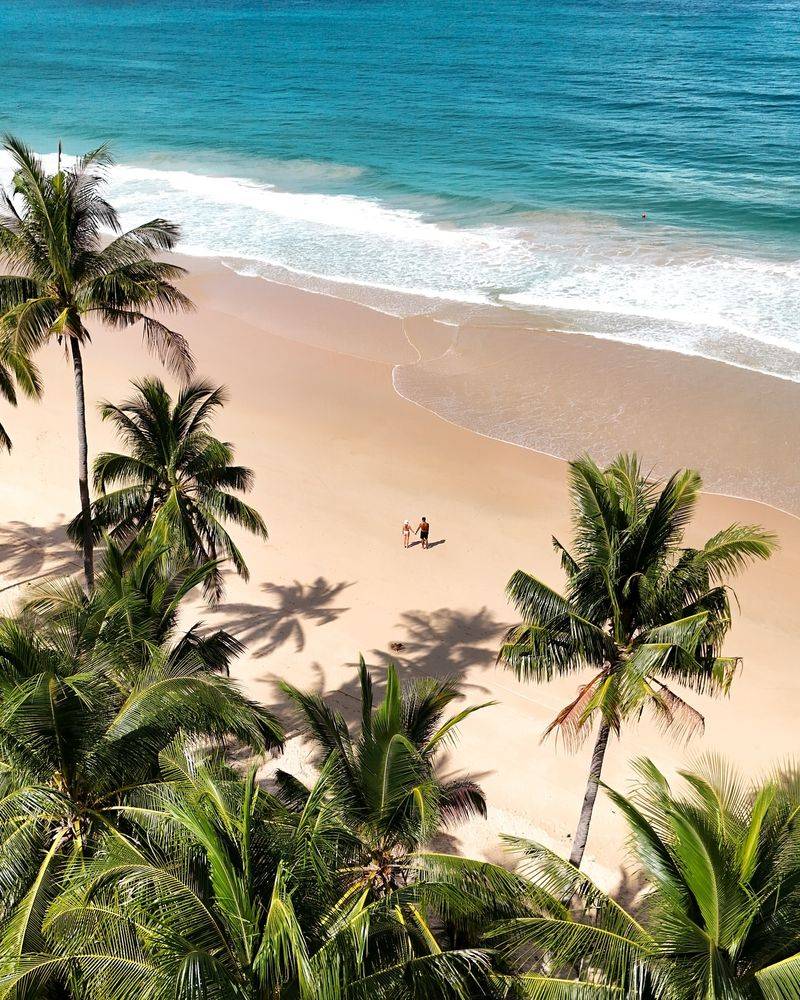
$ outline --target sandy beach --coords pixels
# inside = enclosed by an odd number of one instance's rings
[[[411,400],[425,401],[453,419],[430,377],[444,367],[467,388],[481,384],[476,365],[459,372],[450,329],[427,318],[400,320],[348,301],[237,275],[214,260],[193,259],[186,287],[199,309],[177,323],[189,336],[200,374],[230,387],[231,400],[218,421],[219,435],[235,443],[238,459],[257,473],[252,499],[271,529],[269,545],[242,538],[252,580],[229,577],[224,605],[201,613],[206,623],[227,626],[248,644],[233,673],[249,694],[276,708],[292,726],[275,686],[276,678],[334,693],[343,711],[352,717],[359,652],[377,671],[394,658],[406,677],[452,674],[463,686],[465,703],[497,701],[467,722],[451,765],[479,777],[489,800],[489,818],[452,831],[452,847],[471,855],[499,859],[499,832],[536,836],[566,853],[583,792],[589,747],[572,756],[553,742],[539,743],[544,727],[577,687],[573,680],[542,687],[525,686],[494,664],[498,640],[513,616],[504,599],[505,582],[521,566],[559,587],[563,580],[549,539],[570,534],[564,462],[463,428]],[[724,463],[730,483],[762,457],[783,455],[800,386],[710,362],[562,334],[542,333],[535,359],[528,346],[498,360],[520,387],[517,407],[549,407],[592,450],[611,418],[615,372],[640,370],[647,387],[638,408],[668,388],[672,401],[653,426],[637,421],[630,442],[663,459],[662,472],[681,464]],[[751,569],[735,588],[741,606],[727,648],[745,661],[729,700],[692,699],[707,717],[705,736],[678,746],[645,720],[610,748],[605,776],[611,786],[627,787],[630,758],[646,753],[668,770],[713,749],[753,772],[791,755],[800,699],[800,521],[791,514],[751,501],[705,494],[688,540],[698,542],[731,521],[761,524],[779,534],[781,549],[768,564]],[[54,347],[40,357],[46,385],[45,399],[3,415],[16,447],[3,458],[0,486],[0,586],[7,605],[15,599],[17,582],[77,564],[61,529],[76,507],[72,380],[66,365]],[[120,399],[128,394],[128,379],[159,370],[134,334],[101,334],[87,352],[87,399]],[[623,826],[604,799],[596,811],[588,848],[594,868],[611,884],[617,877]],[[432,524],[430,551],[402,548],[401,521],[426,514]],[[115,443],[92,406],[89,431],[93,454]],[[291,739],[281,765],[306,775],[310,766],[304,747]],[[787,484],[795,475],[796,463],[782,461]],[[399,654],[389,653],[391,641],[404,644]],[[475,413],[484,405],[475,392]]]

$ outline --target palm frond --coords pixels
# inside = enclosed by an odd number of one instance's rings
[[[800,953],[797,953],[756,972],[755,978],[761,990],[765,1000],[791,1000],[800,994]]]
[[[740,573],[755,560],[767,560],[778,547],[777,539],[774,534],[754,525],[745,525],[734,523],[711,537],[701,549],[692,551],[692,563],[707,572],[711,581],[722,583],[728,578]]]

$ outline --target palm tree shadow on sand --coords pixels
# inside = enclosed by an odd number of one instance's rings
[[[45,527],[35,525],[20,521],[12,521],[0,526],[0,578],[2,582],[0,589],[10,589],[21,584],[49,576],[63,576],[77,572],[80,568],[80,560],[75,548],[66,536],[65,525],[57,522]]]
[[[487,668],[494,666],[499,643],[508,626],[496,620],[485,606],[476,611],[469,611],[440,608],[430,612],[417,610],[404,612],[397,627],[396,648],[371,650],[371,658],[384,666],[395,662],[402,673],[410,677],[450,677],[458,679],[473,667]]]
[[[403,613],[398,626],[401,650],[374,649],[364,655],[371,668],[376,700],[383,695],[385,667],[395,664],[403,681],[427,678],[453,678],[463,689],[484,697],[489,689],[475,682],[464,683],[463,677],[469,669],[477,667],[483,669],[493,667],[500,639],[508,626],[496,620],[485,606],[478,611],[472,612],[442,608],[429,612],[415,610]],[[345,663],[349,677],[337,687],[331,687],[323,665],[314,662],[315,683],[305,686],[327,697],[350,725],[356,723],[360,717],[360,690],[357,671],[358,661]],[[285,702],[277,687],[279,677],[270,675],[261,679],[272,682],[275,688],[275,702],[270,707],[287,719],[281,710]]]
[[[296,653],[305,649],[307,627],[324,625],[334,621],[350,608],[333,605],[343,591],[353,584],[346,582],[332,583],[319,576],[312,584],[303,584],[296,580],[287,586],[264,582],[259,589],[273,599],[273,603],[262,605],[246,603],[224,603],[214,608],[214,613],[221,616],[223,626],[248,646],[252,655],[261,658],[268,656],[286,643],[293,642]]]

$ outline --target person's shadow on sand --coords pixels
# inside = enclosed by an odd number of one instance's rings
[[[443,538],[436,541],[429,542],[428,549],[429,549],[445,544],[446,540]],[[408,548],[417,546],[421,546],[422,542],[418,539],[409,544]]]

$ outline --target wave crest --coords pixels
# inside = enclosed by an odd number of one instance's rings
[[[110,196],[127,226],[157,214],[181,222],[186,252],[244,260],[251,271],[260,265],[285,269],[296,275],[433,298],[500,305],[558,314],[582,332],[685,353],[694,353],[800,381],[800,261],[770,259],[754,249],[710,246],[691,234],[644,224],[625,228],[612,221],[577,215],[527,215],[516,222],[462,228],[430,222],[422,213],[354,195],[290,191],[243,177],[214,175],[121,163],[110,171]],[[294,162],[303,184],[314,181],[314,164]],[[9,180],[10,160],[0,153],[0,179]],[[329,177],[338,165],[322,164],[318,178]],[[55,156],[46,156],[47,168],[55,168]],[[339,181],[347,180],[347,167],[340,167]],[[286,176],[292,175],[292,164],[282,164]]]

